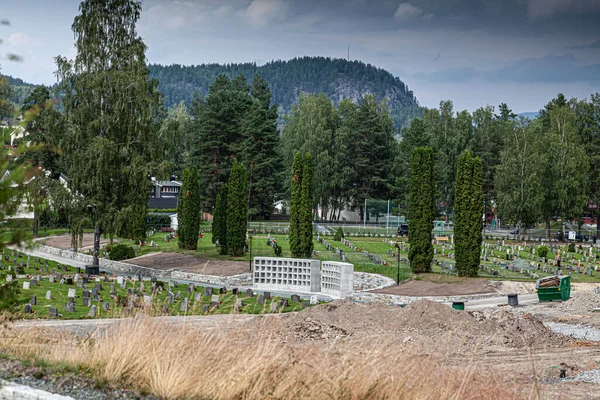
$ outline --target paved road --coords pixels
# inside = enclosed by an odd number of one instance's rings
[[[198,316],[176,316],[152,317],[155,321],[169,325],[182,325],[200,329],[205,329],[209,330],[217,328],[221,329],[231,329],[257,318],[275,318],[280,317],[280,314],[266,314],[262,315],[252,314],[222,314],[218,315]],[[122,322],[126,322],[132,318],[108,318],[104,319],[62,320],[24,320],[15,322],[12,326],[17,329],[36,328],[51,328],[65,330],[78,334],[85,334],[104,329],[116,323]]]
[[[501,296],[491,297],[478,299],[468,300],[465,304],[465,310],[477,310],[490,307],[496,307],[500,305],[504,305],[508,303],[507,295],[503,295]],[[521,306],[532,305],[538,302],[538,298],[537,294],[523,294],[518,296],[519,305]]]

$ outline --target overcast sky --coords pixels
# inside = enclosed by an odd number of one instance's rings
[[[422,105],[435,108],[442,99],[453,99],[456,110],[469,109],[506,102],[515,112],[536,111],[559,92],[582,98],[600,90],[600,0],[414,0],[407,2],[395,0],[145,0],[138,30],[149,48],[147,54],[149,62],[167,64],[187,64],[249,62],[263,63],[275,59],[288,59],[299,56],[325,56],[346,58],[349,45],[350,57],[384,68],[400,78],[411,88]],[[23,56],[24,62],[15,63],[2,60],[2,73],[16,76],[33,83],[55,83],[53,57],[60,55],[72,58],[75,54],[71,24],[78,11],[79,0],[0,0],[0,19],[9,19],[11,26],[0,26],[1,54],[11,52]]]

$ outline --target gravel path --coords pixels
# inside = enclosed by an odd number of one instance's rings
[[[600,342],[600,329],[592,328],[584,325],[576,324],[578,325],[550,322],[544,324],[549,327],[553,332],[561,334],[570,336],[577,339]]]
[[[570,381],[578,381],[583,382],[600,384],[600,369],[596,369],[592,370],[584,371],[579,374],[573,378],[567,380]]]

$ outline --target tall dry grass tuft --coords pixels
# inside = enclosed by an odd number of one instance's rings
[[[33,329],[23,330],[3,329],[0,339],[0,350],[22,357],[42,359],[90,368],[97,378],[116,385],[122,385],[147,390],[164,399],[202,398],[227,399],[477,399],[508,399],[517,397],[516,392],[501,381],[474,373],[471,367],[458,368],[441,365],[431,358],[399,351],[400,346],[373,340],[341,342],[337,344],[318,343],[304,346],[294,346],[258,335],[238,335],[235,331],[203,330],[183,325],[168,325],[149,317],[138,316],[118,323],[103,331],[99,331],[87,338],[81,338],[64,332]]]

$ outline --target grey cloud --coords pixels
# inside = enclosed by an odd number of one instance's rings
[[[481,72],[471,67],[457,67],[453,68],[448,68],[429,73],[418,73],[413,75],[414,78],[430,82],[465,82],[473,79],[481,75]]]
[[[581,49],[600,49],[600,40],[597,40],[597,41],[589,43],[577,45],[568,46],[565,48],[570,49],[578,50]]]

